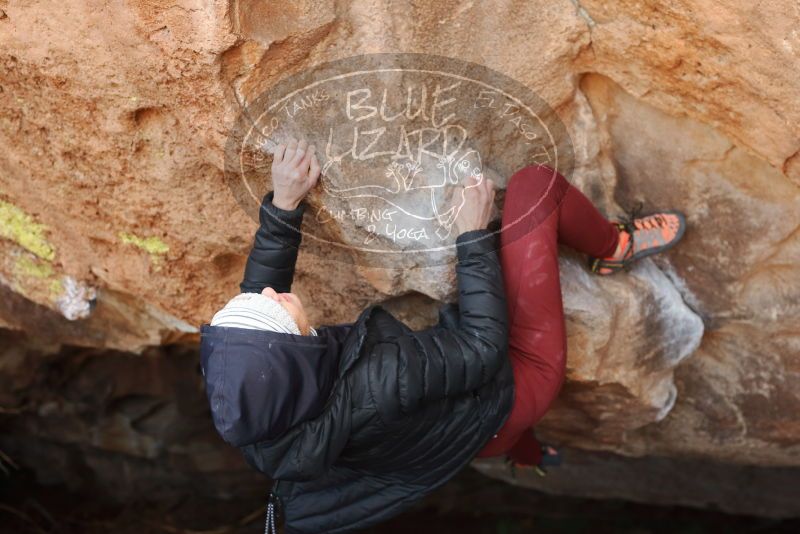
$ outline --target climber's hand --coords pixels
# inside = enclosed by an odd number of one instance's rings
[[[464,198],[464,202],[455,222],[455,226],[458,234],[474,230],[482,229],[486,228],[490,220],[495,196],[494,184],[492,180],[482,175],[478,177],[470,177],[469,182],[465,187],[463,192]]]
[[[287,144],[279,144],[275,151],[271,170],[274,194],[272,204],[282,210],[293,210],[298,206],[310,189],[316,185],[320,172],[320,166],[315,153],[315,145],[309,145],[305,139],[298,141],[292,137]]]

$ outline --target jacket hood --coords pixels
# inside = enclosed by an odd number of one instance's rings
[[[279,437],[292,427],[319,415],[331,392],[338,373],[343,335],[334,329],[342,327],[320,328],[317,336],[305,336],[258,330],[205,325],[201,326],[201,365],[214,424],[218,432],[227,443],[239,447]]]

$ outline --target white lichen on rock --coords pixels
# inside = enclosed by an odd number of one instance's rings
[[[85,318],[90,315],[96,295],[96,290],[85,283],[70,276],[65,276],[61,281],[64,291],[62,295],[56,302],[59,310],[63,316],[69,320],[76,320]]]

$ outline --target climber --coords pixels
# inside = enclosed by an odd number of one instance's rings
[[[397,515],[452,478],[475,457],[503,456],[515,467],[540,467],[554,449],[538,444],[532,430],[556,396],[564,379],[566,343],[558,267],[559,242],[590,255],[590,270],[603,276],[620,271],[638,259],[670,248],[683,236],[685,224],[682,214],[672,211],[608,222],[582,194],[551,168],[532,164],[509,178],[498,244],[488,227],[494,198],[493,184],[487,178],[465,191],[465,204],[455,224],[458,303],[442,307],[437,326],[414,332],[379,306],[370,306],[351,324],[311,327],[301,299],[290,292],[300,242],[305,194],[316,185],[321,170],[313,146],[293,138],[275,150],[272,166],[273,190],[265,196],[260,209],[260,223],[240,287],[242,291],[201,328],[201,363],[214,425],[225,441],[241,450],[247,463],[274,481],[268,504],[267,530],[274,530],[276,517],[283,515],[288,533],[339,533],[365,528]]]

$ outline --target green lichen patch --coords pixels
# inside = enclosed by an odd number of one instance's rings
[[[53,269],[50,263],[40,261],[23,254],[19,256],[14,265],[14,270],[16,275],[28,278],[41,279],[45,279],[54,275]]]
[[[164,241],[157,237],[141,237],[131,233],[122,232],[118,235],[122,243],[132,245],[149,254],[151,259],[156,263],[165,255],[169,252],[169,247]]]
[[[59,274],[55,272],[51,263],[26,252],[21,252],[12,263],[12,276],[14,290],[32,300],[40,303],[55,302],[64,292],[63,285]]]
[[[54,279],[49,282],[48,288],[51,298],[56,299],[61,296],[64,292],[64,285],[62,279]]]
[[[0,237],[11,240],[43,260],[52,261],[55,256],[55,248],[50,244],[45,236],[47,229],[45,225],[38,223],[28,214],[13,204],[0,200]]]

